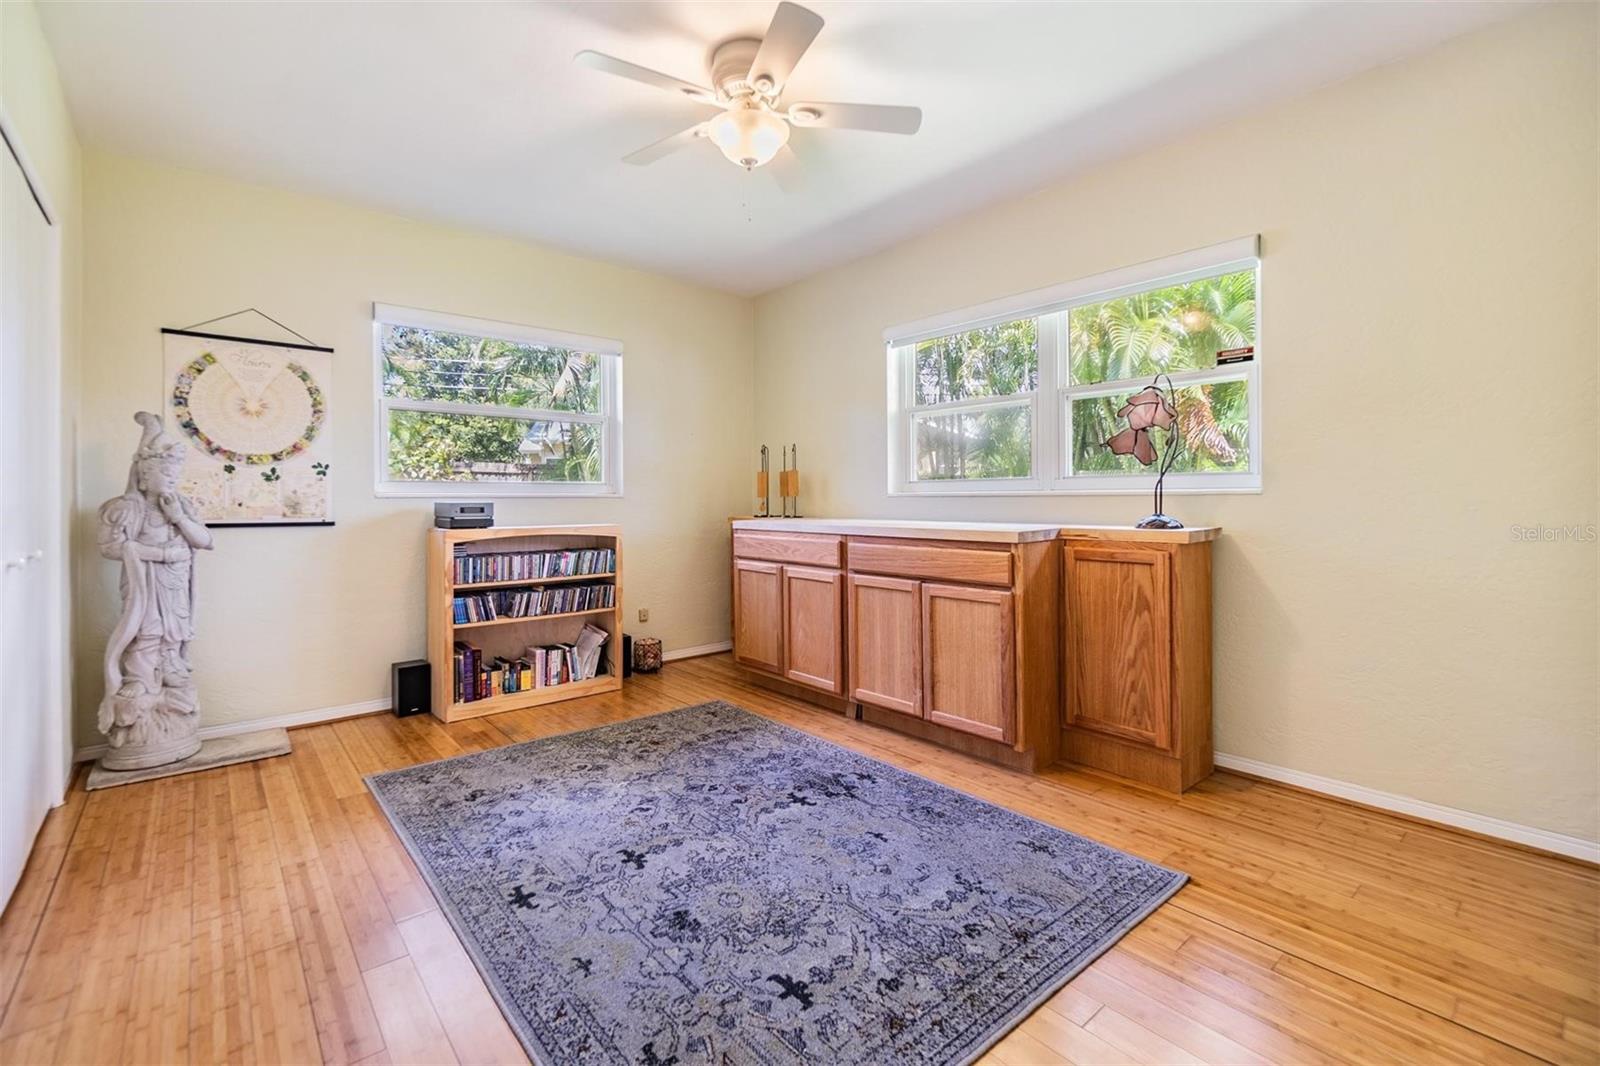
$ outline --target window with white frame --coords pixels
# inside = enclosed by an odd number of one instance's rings
[[[1156,447],[1177,451],[1166,484],[1171,492],[1259,491],[1261,483],[1260,428],[1260,352],[1257,333],[1258,259],[1256,238],[1251,237],[886,330],[888,348],[891,494],[1148,492],[1158,468],[1110,451],[1104,442],[1126,424],[1117,414],[1126,400],[1157,377],[1170,386],[1179,416],[1177,432],[1152,431]]]
[[[621,342],[513,324],[380,304],[374,304],[377,419],[377,492],[381,495],[439,495],[454,491],[475,495],[616,495],[621,493]]]

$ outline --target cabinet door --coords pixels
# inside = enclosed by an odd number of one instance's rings
[[[1172,751],[1170,559],[1164,550],[1129,546],[1113,548],[1068,545],[1066,552],[1067,661],[1069,672],[1068,725]]]
[[[923,669],[926,718],[938,724],[1009,744],[1015,736],[1015,669],[1013,595],[1009,591],[927,583],[922,586],[921,603],[924,650]]]
[[[919,606],[919,582],[904,579],[850,574],[847,580],[850,699],[914,716],[922,717],[921,644]]]
[[[734,562],[734,615],[733,622],[735,659],[741,664],[778,673],[782,673],[782,568],[779,564],[736,558]]]
[[[834,694],[843,693],[843,576],[838,570],[785,566],[783,570],[783,646],[786,678]]]

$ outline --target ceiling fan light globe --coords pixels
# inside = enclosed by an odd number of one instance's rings
[[[725,157],[737,165],[750,169],[768,163],[788,142],[790,130],[787,122],[777,115],[760,108],[734,108],[714,117],[706,125],[706,136],[721,150]]]

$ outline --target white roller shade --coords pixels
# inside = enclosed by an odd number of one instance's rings
[[[621,356],[624,351],[622,341],[498,321],[374,302],[372,315],[377,323],[489,337],[519,344],[567,349],[601,355]]]
[[[1030,316],[1050,313],[1071,305],[1112,298],[1160,285],[1174,284],[1255,265],[1259,257],[1259,236],[1252,235],[949,312],[888,328],[883,335],[888,346],[899,347],[966,329],[973,329]]]

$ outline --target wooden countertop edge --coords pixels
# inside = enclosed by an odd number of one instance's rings
[[[1140,529],[1130,526],[1064,526],[1057,532],[1060,539],[1084,539],[1165,543],[1196,543],[1214,540],[1221,534],[1221,527],[1214,526],[1181,528],[1173,530],[1151,529]]]
[[[1027,530],[995,529],[996,525],[1027,526],[1031,523],[931,523],[920,528],[911,519],[906,526],[887,527],[867,524],[870,520],[810,518],[792,519],[734,516],[729,520],[733,528],[746,528],[754,531],[910,539],[987,541],[1010,544],[1056,539],[1185,544],[1212,541],[1220,535],[1221,527],[1209,526],[1173,530],[1139,529],[1132,526],[1098,525],[1055,525],[1042,522]],[[757,523],[762,525],[741,526],[740,523]]]

